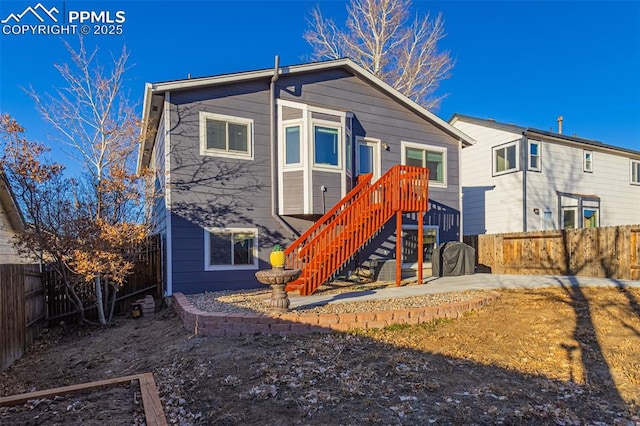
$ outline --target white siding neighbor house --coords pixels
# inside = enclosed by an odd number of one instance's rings
[[[23,229],[24,223],[18,207],[15,202],[14,198],[8,183],[4,174],[0,170],[0,264],[12,264],[35,263],[20,256],[13,244],[13,238],[18,230]]]
[[[640,223],[640,152],[610,145],[561,133],[561,120],[557,133],[456,114],[449,120],[453,126],[473,138],[477,142],[462,149],[463,231],[465,235],[501,233],[635,224]]]

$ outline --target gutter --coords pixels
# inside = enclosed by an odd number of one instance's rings
[[[277,210],[278,202],[277,155],[277,130],[276,104],[275,87],[279,77],[279,56],[276,54],[273,75],[270,84],[270,133],[271,155],[271,214],[274,220],[283,228],[290,233],[294,240],[301,235],[292,227],[280,217]]]

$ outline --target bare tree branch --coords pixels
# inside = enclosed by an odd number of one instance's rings
[[[439,96],[435,95],[441,81],[449,77],[454,63],[448,51],[439,52],[437,43],[445,37],[443,15],[438,15],[435,20],[431,20],[428,14],[422,18],[418,16],[409,24],[410,0],[352,0],[347,8],[348,16],[345,29],[339,29],[332,20],[324,17],[318,7],[312,10],[309,22],[309,28],[303,36],[313,48],[312,58],[316,60],[348,57],[411,99],[429,109],[437,109],[444,95]]]

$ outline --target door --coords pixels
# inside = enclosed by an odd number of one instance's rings
[[[373,181],[377,180],[380,176],[380,141],[375,139],[358,137],[357,141],[356,156],[356,174],[357,176],[369,173],[373,173]]]

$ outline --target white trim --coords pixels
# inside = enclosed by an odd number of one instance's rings
[[[170,92],[165,95],[164,110],[164,118],[165,122],[164,129],[165,135],[164,139],[165,183],[164,191],[165,195],[165,215],[166,249],[165,257],[166,261],[166,295],[171,296],[173,292],[172,244],[171,196],[171,174],[170,157],[171,153],[170,134],[171,125],[170,114]]]
[[[520,164],[519,154],[520,140],[516,140],[498,145],[491,148],[491,156],[492,168],[493,176],[498,176],[506,174],[513,173],[519,171],[519,162]],[[496,171],[496,151],[498,150],[505,149],[512,146],[516,147],[515,148],[515,166],[512,168],[506,169],[502,171]]]
[[[254,121],[251,119],[214,113],[203,111],[199,111],[199,139],[200,155],[239,159],[254,160]],[[227,123],[245,125],[248,127],[247,136],[247,152],[224,150],[207,148],[206,120],[209,119],[219,121],[223,121]]]
[[[413,142],[405,141],[401,141],[401,164],[406,166],[406,148],[410,148],[422,150],[428,152],[437,152],[443,154],[443,180],[442,182],[431,179],[431,175],[429,181],[429,187],[440,188],[448,188],[448,149],[445,147],[436,146]],[[425,163],[423,167],[426,167],[426,158]]]
[[[382,143],[380,139],[372,138],[368,137],[356,136],[356,176],[360,176],[360,161],[361,159],[359,153],[360,153],[359,148],[360,145],[371,146],[373,149],[373,155],[374,167],[372,183],[381,178],[381,159],[382,151],[381,147]]]
[[[565,229],[578,229],[580,228],[578,212],[578,205],[574,206],[562,206],[560,210],[561,223],[559,224],[561,225],[560,229],[564,230]],[[572,211],[574,215],[574,227],[572,228],[566,228],[565,225],[565,211]]]
[[[342,123],[341,123],[318,119],[312,119],[310,127],[311,143],[310,142],[311,160],[310,165],[314,170],[318,170],[338,172],[342,169],[343,163],[343,157],[342,152],[344,149],[343,137],[342,133],[343,127]],[[315,127],[319,127],[331,129],[336,129],[338,138],[336,150],[337,160],[337,165],[323,164],[316,164],[315,159],[315,148],[316,150],[315,131]]]
[[[529,171],[533,171],[540,172],[542,168],[542,163],[541,165],[542,158],[541,151],[542,145],[541,141],[528,139],[528,143],[527,148],[528,148],[527,155],[527,166]],[[532,155],[531,154],[531,145],[536,144],[538,147],[537,155],[538,163],[538,167],[532,167],[531,164]]]
[[[258,228],[239,228],[233,227],[225,228],[213,227],[204,229],[204,271],[211,271],[242,270],[259,270]],[[239,265],[212,265],[209,263],[210,257],[210,235],[217,232],[222,233],[254,233],[252,253],[253,257],[253,264]]]
[[[640,185],[640,161],[636,160],[630,159],[630,169],[629,181],[631,185]],[[636,167],[636,181],[633,180],[633,172],[634,164]]]
[[[594,158],[593,151],[591,150],[584,149],[583,152],[583,171],[589,173],[593,173],[593,168]],[[590,157],[590,161],[591,162],[587,163],[587,158],[588,154]],[[589,166],[586,165],[589,164]]]
[[[304,120],[301,118],[297,119],[294,119],[282,121],[279,127],[281,130],[280,144],[281,160],[280,167],[287,170],[287,171],[302,170],[304,166],[303,146],[305,141],[304,134]],[[298,126],[300,130],[299,137],[299,163],[286,164],[286,128],[291,127],[295,127]]]

